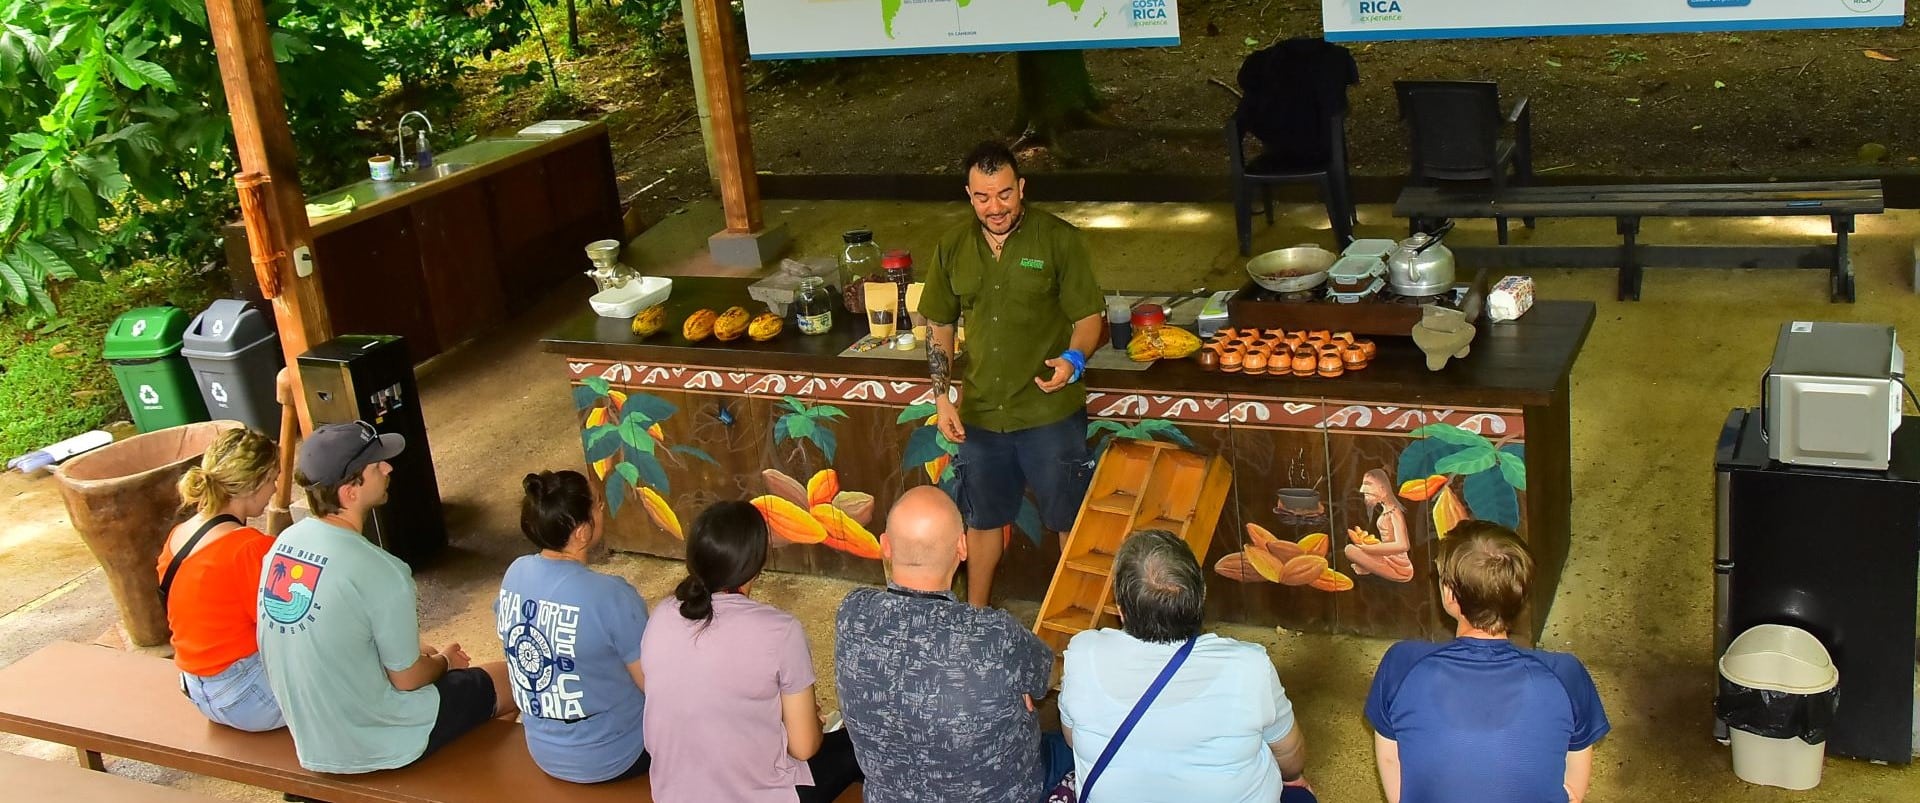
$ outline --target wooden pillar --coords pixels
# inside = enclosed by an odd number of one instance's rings
[[[277,262],[280,293],[273,301],[281,346],[288,366],[293,367],[298,356],[333,336],[317,271],[298,277],[295,265],[299,255],[308,255],[312,241],[298,171],[295,147],[287,120],[284,96],[273,56],[262,0],[205,0],[210,28],[223,81],[241,172],[264,174],[268,179],[266,212],[272,216],[273,248],[286,255]],[[290,373],[302,432],[311,432],[312,424],[296,369]]]
[[[752,150],[744,84],[739,64],[740,57],[731,5],[721,0],[694,0],[697,16],[698,37],[703,58],[703,78],[713,134],[713,159],[725,214],[726,232],[732,234],[757,234],[763,229],[762,209]]]

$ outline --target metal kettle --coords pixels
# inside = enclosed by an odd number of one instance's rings
[[[1452,252],[1442,244],[1442,239],[1453,227],[1453,222],[1449,221],[1430,233],[1417,233],[1399,243],[1387,256],[1388,283],[1396,295],[1416,297],[1436,295],[1450,291],[1455,282],[1456,270],[1455,258]]]

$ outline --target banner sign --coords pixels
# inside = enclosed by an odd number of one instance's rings
[[[1361,41],[1606,34],[1662,33],[1900,26],[1903,21],[1905,0],[1607,0],[1601,3],[1578,0],[1322,0],[1325,38],[1330,41]]]
[[[858,56],[1175,46],[1180,43],[1177,0],[745,0],[749,52],[754,59],[826,58]]]

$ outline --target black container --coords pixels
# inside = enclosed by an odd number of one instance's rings
[[[314,426],[362,420],[372,424],[381,433],[398,433],[406,439],[404,452],[389,462],[392,468],[388,502],[375,510],[364,532],[371,541],[417,569],[435,556],[447,543],[447,530],[412,364],[404,338],[391,335],[349,335],[335,338],[298,357],[298,366]]]

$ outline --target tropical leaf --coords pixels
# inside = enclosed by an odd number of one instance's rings
[[[1396,468],[1396,476],[1402,480],[1418,478],[1422,479],[1437,473],[1435,468],[1438,461],[1459,449],[1455,446],[1436,438],[1423,438],[1408,443],[1401,451]]]
[[[1471,447],[1438,460],[1435,464],[1435,473],[1442,474],[1469,475],[1479,473],[1494,467],[1498,461],[1498,454],[1490,445]]]
[[[604,424],[584,431],[582,436],[585,456],[588,463],[596,463],[609,458],[620,451],[622,444],[619,426],[610,424]]]
[[[923,465],[945,454],[940,442],[942,439],[936,427],[922,427],[915,430],[909,437],[903,451],[902,468],[910,470]]]
[[[636,469],[638,480],[635,484],[650,487],[664,496],[670,492],[669,479],[664,468],[654,455],[643,453],[632,456],[628,463]]]
[[[796,397],[788,395],[782,397],[783,403],[793,411],[799,413],[804,413],[808,410],[805,403]]]
[[[1410,433],[1414,438],[1433,438],[1457,446],[1482,446],[1491,449],[1493,445],[1484,437],[1451,424],[1437,423],[1423,426]]]
[[[28,286],[30,281],[37,281],[37,277],[32,277],[28,270],[16,267],[9,257],[0,257],[0,283],[4,283],[8,298],[14,303],[23,305],[27,303],[29,298]]]
[[[774,428],[774,442],[776,445],[793,436],[790,430],[791,421],[794,417],[790,414],[781,417],[776,420]]]
[[[615,465],[614,469],[616,474],[625,479],[627,483],[636,487],[640,485],[641,481],[641,476],[637,467],[630,463],[624,461]]]
[[[678,410],[673,404],[657,396],[643,393],[630,394],[622,407],[623,416],[638,415],[645,418],[650,423],[664,421],[671,417]]]
[[[1474,518],[1493,522],[1512,529],[1519,528],[1519,508],[1515,491],[1499,473],[1489,471],[1468,475],[1461,484],[1461,496]]]
[[[1109,435],[1126,433],[1128,427],[1124,424],[1117,421],[1101,419],[1092,421],[1088,424],[1086,438],[1091,439],[1102,432]]]
[[[822,452],[826,462],[830,464],[834,463],[837,446],[837,438],[831,430],[824,427],[819,427],[812,434],[810,438]]]
[[[86,255],[86,248],[65,231],[45,231],[37,236],[36,240],[58,254],[76,273],[79,279],[85,281],[101,281],[100,268]]]
[[[650,455],[655,451],[656,441],[648,431],[648,424],[636,416],[626,415],[622,419],[618,427],[621,442],[628,448],[630,456],[639,453]]]
[[[1150,439],[1155,436],[1162,436],[1167,440],[1191,449],[1195,444],[1173,421],[1165,419],[1147,419],[1139,422],[1135,429],[1144,434]]]
[[[177,90],[177,86],[171,74],[160,65],[149,61],[135,59],[125,61],[125,66],[144,79],[146,83],[171,92]],[[118,62],[122,60],[115,58],[110,61]]]
[[[719,465],[715,459],[705,451],[696,447],[684,445],[671,446],[669,451],[673,453],[687,455],[713,465],[717,467]]]
[[[937,406],[932,403],[922,403],[907,406],[896,419],[896,424],[900,424],[923,421],[937,412]]]
[[[848,416],[841,408],[831,405],[816,405],[807,409],[805,414],[810,418],[821,419],[833,419],[838,418],[843,419]]]
[[[1525,464],[1522,458],[1503,449],[1498,455],[1499,465],[1503,477],[1508,484],[1518,491],[1525,491],[1527,486]]]
[[[592,388],[582,385],[573,385],[572,390],[573,397],[577,410],[585,410],[596,406],[604,396],[594,392]]]
[[[597,394],[601,396],[607,395],[611,389],[611,385],[609,381],[601,377],[587,377],[582,380],[582,384],[590,388]]]
[[[789,436],[795,438],[808,439],[812,438],[818,428],[814,421],[801,414],[790,414],[783,417]]]
[[[1015,528],[1021,532],[1037,547],[1043,545],[1045,533],[1037,508],[1029,497],[1023,496],[1020,509],[1014,523]]]
[[[16,252],[22,255],[34,263],[41,275],[51,279],[64,280],[73,280],[79,277],[78,271],[50,249],[34,240],[22,239],[15,243]]]
[[[617,516],[625,501],[630,481],[624,478],[618,469],[629,468],[628,464],[624,463],[617,464],[615,472],[607,477],[604,487],[604,492],[610,517]]]
[[[123,86],[130,90],[138,91],[146,87],[149,82],[141,73],[133,68],[132,62],[119,56],[112,56],[108,58],[109,68],[115,79]]]

